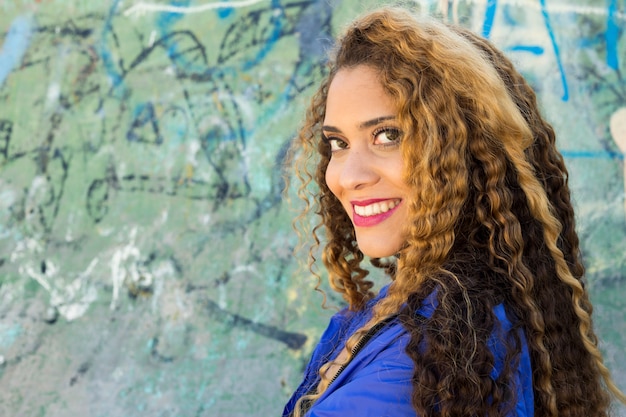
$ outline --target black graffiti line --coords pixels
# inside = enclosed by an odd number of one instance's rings
[[[55,111],[50,118],[50,128],[47,134],[43,145],[37,148],[39,152],[38,159],[38,168],[40,169],[40,173],[47,173],[47,166],[49,162],[50,151],[51,151],[55,136],[55,134],[63,119],[63,117],[59,111]]]
[[[85,49],[79,51],[79,54],[85,56],[88,60],[87,64],[82,67],[76,80],[75,84],[81,88],[75,88],[72,92],[72,96],[79,99],[75,100],[75,104],[81,100],[85,96],[91,93],[100,91],[101,85],[95,82],[91,87],[84,87],[90,76],[95,75],[97,68],[99,58],[92,44]]]
[[[295,35],[297,23],[306,9],[315,3],[309,0],[282,6],[279,10],[281,14],[277,14],[277,8],[273,6],[263,9],[255,10],[242,17],[228,28],[220,46],[220,51],[217,63],[222,65],[236,55],[244,51],[264,45],[273,44],[282,38]]]
[[[590,66],[587,66],[583,68],[586,73],[585,76],[587,77],[591,76],[599,81],[597,85],[607,89],[613,93],[616,97],[618,102],[622,101],[626,101],[626,82],[622,81],[620,76],[619,78],[620,83],[614,83],[609,80],[605,76],[600,74],[595,68]],[[620,75],[620,71],[616,71],[617,74]]]
[[[236,125],[236,131],[243,146],[245,149],[247,140],[243,121],[241,115],[241,110],[239,105],[235,99],[231,99],[229,100],[232,105],[234,109],[234,113]],[[235,95],[231,87],[222,76],[219,76],[219,80],[223,82],[224,89],[227,94],[226,96],[230,98],[234,97]]]
[[[27,158],[26,161],[30,161],[34,163],[40,175],[44,175],[46,179],[52,186],[52,193],[49,199],[38,205],[37,208],[40,223],[46,232],[50,232],[53,224],[57,217],[60,209],[60,204],[63,196],[65,184],[69,175],[70,165],[72,154],[71,148],[67,147],[50,149],[40,146],[28,151],[24,151],[13,154],[5,161],[5,166],[11,165]],[[61,170],[56,170],[57,175],[52,175],[56,172],[49,169],[51,161],[59,163],[54,165]],[[52,212],[47,216],[43,209],[51,207]],[[42,157],[46,161],[42,165]]]
[[[117,190],[124,192],[144,192],[156,194],[162,194],[170,196],[178,196],[193,200],[217,200],[219,202],[225,199],[234,200],[247,197],[250,193],[235,193],[231,188],[229,184],[213,183],[207,181],[181,176],[168,177],[164,176],[158,176],[154,177],[146,174],[128,174],[116,180],[118,184]],[[166,187],[169,183],[170,187]]]
[[[53,34],[57,36],[68,36],[71,38],[87,38],[92,35],[95,29],[87,28],[81,28],[76,25],[73,20],[70,19],[61,25],[45,25],[37,27],[37,32],[42,33]]]
[[[203,45],[199,44],[188,47],[189,48],[176,52],[178,53],[167,54],[172,62],[178,61],[178,58],[183,58],[187,55],[194,51],[199,51],[200,55],[202,58],[203,63],[205,67],[208,65],[205,49]],[[195,58],[190,61],[195,61]]]
[[[86,209],[92,219],[98,222],[104,218],[108,212],[109,203],[109,195],[111,191],[131,193],[144,193],[183,198],[194,201],[213,201],[217,207],[226,200],[232,201],[249,197],[249,189],[242,193],[228,183],[213,183],[183,176],[168,177],[164,176],[152,176],[144,174],[128,174],[118,178],[114,168],[107,168],[106,177],[94,179],[88,187],[86,205]]]
[[[0,119],[0,155],[1,154],[4,156],[5,160],[8,159],[8,152],[13,130],[13,121],[6,119]],[[5,142],[3,145],[1,142]]]
[[[317,84],[317,82],[314,78],[314,70],[319,70],[320,74],[325,74],[327,70],[325,63],[321,61],[320,62],[312,63],[308,62],[303,59],[299,59],[296,63],[294,72],[289,81],[290,90],[287,99],[292,102],[296,97],[307,89]],[[299,78],[306,80],[302,85],[298,84]],[[304,69],[303,73],[299,74],[299,69]]]
[[[161,135],[158,121],[155,116],[154,106],[151,101],[142,104],[141,109],[134,118],[127,132],[126,137],[128,141],[133,141],[151,144],[159,145],[163,143],[163,136]],[[151,133],[155,136],[153,140],[149,140],[140,134],[143,128],[151,129]]]
[[[205,306],[209,315],[221,322],[228,325],[250,331],[260,335],[283,343],[291,349],[296,350],[301,349],[307,340],[307,336],[301,333],[287,332],[276,327],[253,321],[240,315],[229,312],[221,308],[214,301],[206,299]]]
[[[60,20],[56,21],[59,23],[43,24],[39,24],[37,28],[37,32],[64,36],[69,36],[73,38],[87,38],[95,32],[91,27],[95,27],[95,24],[101,22],[106,19],[106,13],[90,12],[64,21]],[[82,26],[79,26],[80,22],[84,22]]]
[[[52,225],[58,216],[59,211],[61,202],[64,192],[65,185],[69,174],[69,167],[72,155],[70,151],[69,153],[68,151],[69,157],[66,159],[60,149],[56,148],[54,152],[54,159],[59,158],[62,170],[62,174],[59,182],[60,184],[60,188],[56,197],[56,201],[54,203],[53,211],[51,220],[52,222],[47,230],[49,233],[52,229]]]
[[[187,106],[191,115],[191,119],[194,126],[201,138],[201,147],[204,153],[206,160],[217,175],[220,181],[220,189],[226,193],[230,186],[225,174],[218,164],[214,159],[214,147],[216,142],[223,138],[215,134],[215,131],[202,132],[200,125],[204,117],[208,114],[201,110],[197,111],[195,104],[187,89],[183,89],[183,94]],[[228,136],[236,138],[240,142],[242,147],[245,148],[246,142],[246,135],[239,105],[232,97],[234,95],[228,84],[219,77],[217,81],[222,81],[222,86],[216,86],[205,94],[208,95],[222,91],[226,91],[228,100],[220,100],[220,112],[228,127]],[[246,171],[242,178],[245,189],[244,194],[248,194],[252,191]],[[218,198],[223,198],[226,194],[218,195]]]
[[[90,217],[97,223],[103,219],[108,212],[109,205],[108,203],[110,190],[116,191],[120,189],[119,181],[116,173],[114,164],[111,161],[106,168],[105,177],[103,178],[94,179],[88,187],[86,198],[86,210]]]
[[[271,41],[276,42],[276,40],[286,35],[278,19],[283,16],[282,12],[279,18],[274,15],[274,8],[267,8],[253,11],[244,16],[228,28],[220,46],[220,52],[218,58],[218,64],[223,64],[242,51],[256,47],[259,45],[266,45]],[[268,16],[267,24],[261,24],[261,20]],[[274,26],[274,30],[269,30],[267,26]],[[279,33],[274,32],[278,27]]]
[[[199,132],[199,126],[197,120],[197,116],[195,110],[195,106],[187,89],[183,89],[183,96],[190,112],[192,121],[194,124],[197,132]],[[228,182],[224,174],[215,163],[211,158],[206,158],[208,163],[214,170],[214,172],[219,176],[221,184],[227,185]],[[204,149],[206,146],[205,141],[202,141],[201,144]]]
[[[167,50],[168,42],[175,37],[181,37],[190,39],[193,46],[172,56],[168,55],[168,57],[172,63],[175,63],[175,59],[181,56],[188,51],[199,51],[203,64],[208,68],[208,59],[206,53],[206,49],[194,33],[188,30],[177,31],[171,32],[157,40],[149,47],[143,49],[134,59],[126,70],[123,69],[121,77],[123,79],[133,70],[147,59],[157,48],[161,48]]]

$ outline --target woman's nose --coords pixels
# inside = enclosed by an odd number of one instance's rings
[[[375,168],[375,162],[373,157],[364,151],[348,151],[348,155],[346,155],[341,168],[339,182],[342,187],[346,189],[360,189],[369,185],[373,185],[378,181],[379,177]]]

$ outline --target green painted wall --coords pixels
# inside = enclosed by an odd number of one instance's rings
[[[294,211],[281,197],[280,165],[286,145],[300,124],[305,104],[322,72],[324,55],[334,35],[352,16],[377,1],[282,0],[216,2],[200,0],[166,1],[0,0],[0,416],[229,416],[277,416],[297,383],[308,355],[332,311],[320,309],[321,297],[312,291],[314,281],[291,254],[297,239],[290,226]],[[570,170],[591,291],[596,305],[595,320],[609,366],[622,389],[626,389],[626,240],[624,164],[626,142],[626,3],[618,0],[556,1],[533,0],[453,1],[425,0],[406,2],[417,9],[460,23],[489,37],[512,57],[539,93],[544,112],[553,123]]]

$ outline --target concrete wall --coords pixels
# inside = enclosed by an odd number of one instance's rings
[[[298,381],[304,364],[331,311],[320,309],[321,298],[311,290],[314,280],[301,271],[291,252],[297,240],[289,222],[295,214],[281,198],[280,165],[286,145],[301,121],[304,106],[321,74],[324,54],[337,30],[359,11],[376,1],[282,0],[213,2],[206,0],[157,1],[10,0],[0,1],[0,416],[276,416]],[[596,306],[595,319],[609,366],[622,389],[626,389],[626,229],[624,205],[624,153],[626,149],[626,4],[618,0],[558,0],[422,1],[407,2],[416,8],[462,24],[486,35],[508,52],[537,90],[546,114],[559,133],[559,145],[570,168],[590,286]]]

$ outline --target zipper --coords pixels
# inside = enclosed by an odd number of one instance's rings
[[[376,334],[384,328],[385,326],[396,318],[399,314],[395,314],[386,318],[370,328],[361,338],[353,348],[351,351],[351,355],[350,360],[346,363],[341,365],[329,383],[329,387],[345,369],[347,366],[354,358]],[[303,401],[301,404],[301,411],[305,414],[309,406],[309,401]],[[303,395],[311,395],[317,386],[317,384],[313,384],[310,390]],[[289,416],[293,416],[294,409]]]
[[[351,351],[351,355],[349,361],[341,365],[333,377],[330,381],[328,387],[332,384],[345,369],[354,358],[365,346],[372,338],[390,322],[398,316],[396,315],[391,315],[373,326],[362,336],[356,344]]]

